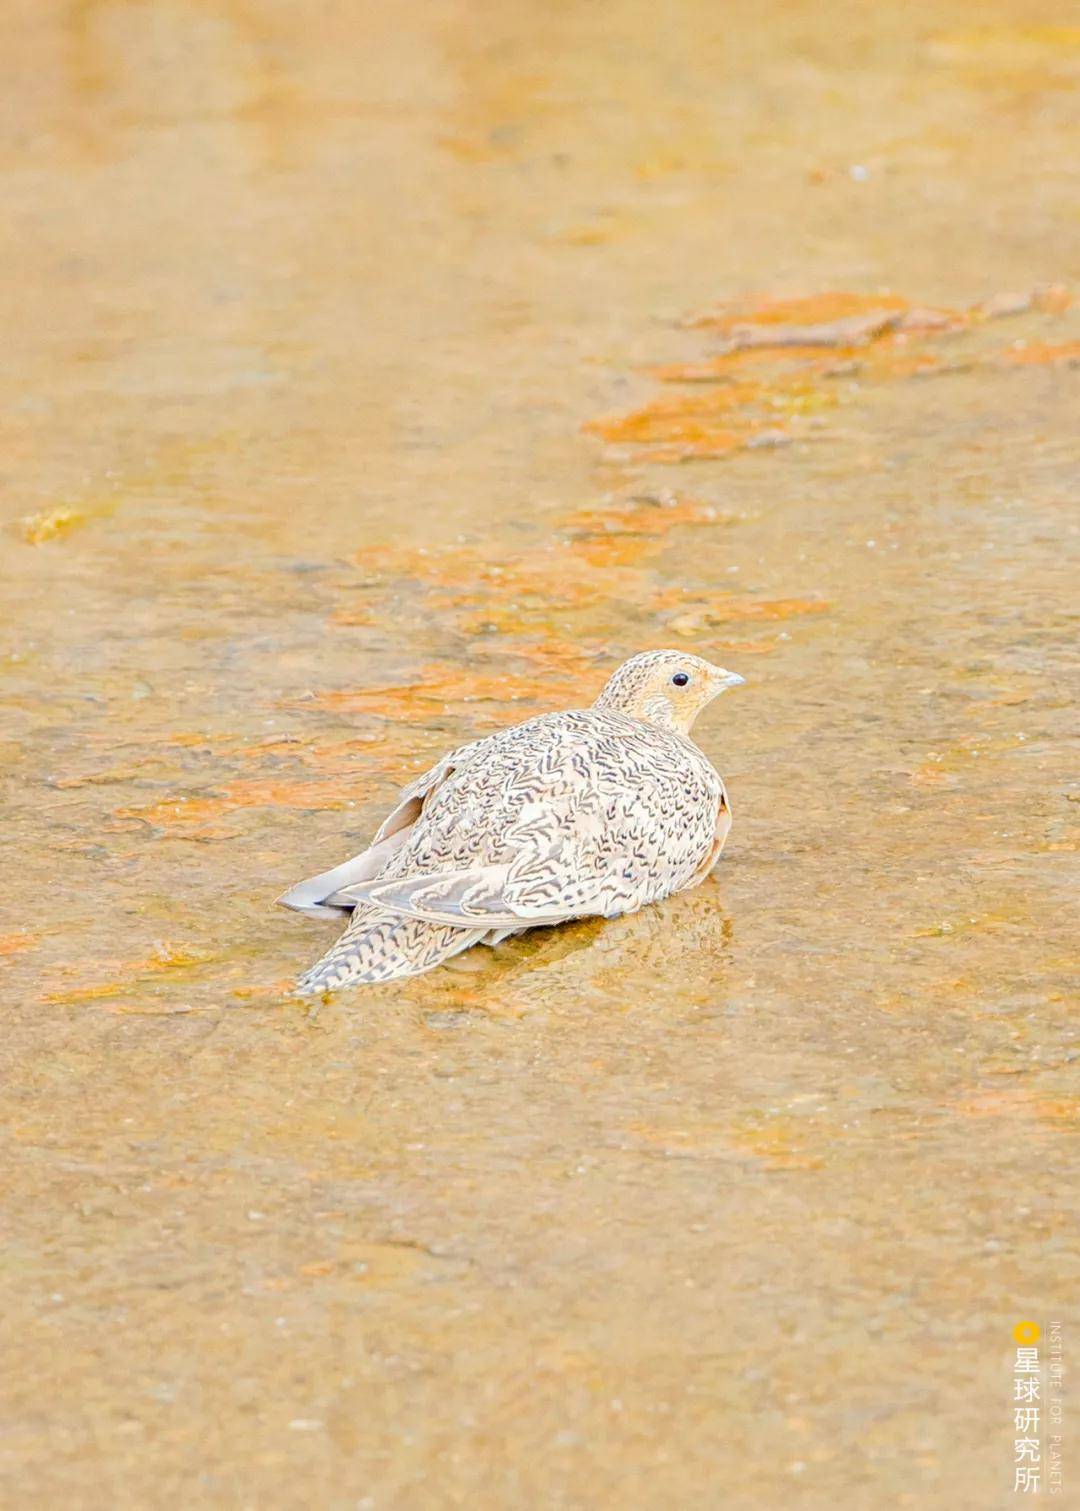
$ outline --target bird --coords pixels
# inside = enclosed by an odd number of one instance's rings
[[[316,917],[348,920],[340,939],[296,982],[299,995],[312,995],[423,974],[478,943],[493,945],[523,930],[591,916],[615,918],[700,884],[716,865],[731,826],[731,808],[723,780],[689,734],[696,717],[716,697],[746,679],[691,653],[669,649],[636,654],[614,671],[591,707],[541,715],[456,748],[404,789],[367,849],[333,869],[299,883],[277,899],[283,906]]]

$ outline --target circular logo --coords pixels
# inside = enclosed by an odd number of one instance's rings
[[[1013,1337],[1018,1345],[1033,1345],[1037,1343],[1041,1335],[1041,1330],[1038,1324],[1033,1321],[1027,1320],[1016,1323],[1013,1329]]]

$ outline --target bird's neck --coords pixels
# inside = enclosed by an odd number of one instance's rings
[[[618,713],[688,737],[690,732],[689,722],[677,716],[669,699],[660,694],[614,697],[607,697],[602,693],[593,706],[602,711]]]

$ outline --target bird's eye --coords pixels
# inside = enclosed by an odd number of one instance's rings
[[[688,673],[680,671],[674,674],[671,679],[672,684],[679,687],[684,687],[689,684],[691,679]]]

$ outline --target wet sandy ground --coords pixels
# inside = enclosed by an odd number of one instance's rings
[[[5,0],[0,112],[3,641],[5,1199],[3,1497],[33,1507],[986,1507],[1012,1504],[1011,1325],[1075,1314],[1075,809],[1067,789],[1075,647],[1080,240],[1075,142],[1080,36],[1047,4],[852,4],[369,5],[232,0]],[[355,850],[403,778],[462,736],[590,697],[625,653],[683,643],[748,676],[698,727],[731,790],[736,826],[715,881],[630,920],[542,932],[422,980],[303,1005],[287,989],[334,932],[271,907],[284,885]]]

